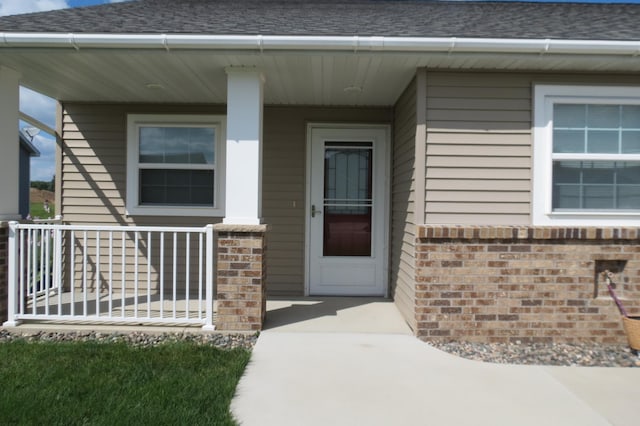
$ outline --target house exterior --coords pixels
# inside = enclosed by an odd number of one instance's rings
[[[38,157],[40,154],[39,150],[33,145],[28,135],[22,130],[19,134],[19,147],[20,145],[19,160],[20,164],[19,169],[20,176],[19,181],[20,194],[19,195],[19,213],[22,218],[26,218],[29,214],[30,208],[30,161],[31,157]]]
[[[391,297],[418,337],[486,341],[625,341],[619,315],[607,294],[602,274],[610,271],[629,310],[640,310],[640,45],[640,6],[615,4],[557,4],[367,0],[267,1],[142,0],[108,5],[0,18],[0,119],[2,199],[2,217],[11,220],[19,207],[10,182],[17,181],[7,141],[16,131],[19,83],[58,99],[58,159],[56,201],[65,224],[215,226],[217,241],[218,329],[260,329],[263,320],[265,297],[318,295]]]

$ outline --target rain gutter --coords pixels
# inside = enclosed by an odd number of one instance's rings
[[[640,41],[604,40],[527,39],[431,37],[387,37],[365,36],[285,36],[263,35],[196,35],[174,34],[100,34],[78,33],[25,33],[5,32],[0,34],[0,48],[66,48],[78,50],[87,49],[140,49],[189,50],[199,49],[208,50],[287,51],[407,52],[422,53],[491,53],[599,55],[639,56],[640,52]]]

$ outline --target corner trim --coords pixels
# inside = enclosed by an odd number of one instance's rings
[[[416,74],[416,126],[414,170],[415,187],[414,200],[414,224],[418,225],[425,222],[426,206],[426,155],[427,133],[427,72],[425,68],[420,68]]]

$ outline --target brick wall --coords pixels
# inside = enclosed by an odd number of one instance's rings
[[[266,235],[267,227],[263,225],[230,225],[220,224],[214,226],[217,235],[217,301],[218,305],[215,325],[217,330],[228,331],[257,331],[261,330],[266,314]]]
[[[417,335],[424,340],[433,339],[479,341],[566,342],[590,340],[605,343],[625,343],[626,339],[618,311],[608,293],[602,272],[610,269],[617,284],[616,291],[630,313],[640,314],[640,228],[590,228],[455,226],[420,226],[416,243],[416,301]]]
[[[8,224],[5,222],[0,222],[0,325],[7,320],[8,290]]]

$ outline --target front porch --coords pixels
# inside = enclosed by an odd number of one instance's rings
[[[38,224],[11,222],[0,237],[9,241],[2,259],[8,259],[8,273],[1,284],[8,292],[2,299],[3,305],[8,302],[5,327],[14,327],[24,323],[32,324],[121,325],[179,327],[198,327],[203,330],[256,331],[261,329],[265,310],[265,265],[263,261],[264,227],[239,230],[227,225],[192,227],[93,226],[83,225]],[[238,252],[244,253],[242,263],[238,262]]]
[[[398,66],[392,57],[371,65],[371,55],[358,56],[326,54],[327,65],[336,61],[341,67],[321,71],[333,80],[317,87],[305,78],[287,79],[280,66],[239,51],[229,56],[207,53],[206,63],[201,62],[203,51],[159,56],[149,51],[159,61],[153,66],[145,60],[134,67],[141,71],[96,76],[94,68],[78,70],[78,75],[89,76],[95,88],[84,92],[78,79],[44,88],[39,77],[29,75],[31,68],[3,61],[0,67],[0,106],[10,112],[0,123],[0,139],[4,148],[13,138],[19,115],[18,87],[22,84],[55,98],[58,102],[54,132],[58,139],[55,202],[66,223],[76,226],[124,226],[134,248],[120,249],[114,239],[112,262],[106,237],[87,251],[86,263],[79,252],[60,254],[53,263],[60,265],[50,278],[52,284],[33,282],[39,266],[0,298],[9,301],[8,313],[0,316],[9,326],[21,321],[159,325],[224,330],[259,330],[262,326],[266,298],[265,285],[273,296],[301,296],[310,294],[393,295],[389,272],[391,198],[395,105],[415,75],[416,63]],[[367,266],[341,265],[325,265],[322,291],[313,287],[310,269],[311,228],[315,233],[316,252],[325,239],[320,230],[329,214],[315,212],[323,191],[310,189],[311,164],[322,170],[324,155],[310,156],[311,126],[341,130],[327,148],[341,157],[371,165],[369,171],[347,168],[354,177],[365,176],[356,196],[342,197],[338,187],[332,199],[334,229],[344,229],[346,220],[338,215],[360,216],[360,222],[347,224],[359,228],[358,246],[371,243]],[[215,251],[199,264],[215,258],[211,271],[202,275],[215,281],[196,289],[195,266],[189,272],[181,271],[180,259],[173,268],[171,254],[145,253],[146,245],[158,250],[158,241],[147,242],[145,235],[136,236],[134,227],[180,227],[186,224],[193,227],[216,226]],[[165,140],[156,134],[160,128],[172,132],[185,128],[201,130],[203,147],[180,133],[181,143],[171,145],[173,150],[163,151]],[[319,67],[305,57],[276,54],[286,68],[294,66],[296,75],[308,75]],[[0,220],[17,220],[12,193],[2,187],[0,195],[9,202],[0,207]],[[385,135],[375,140],[346,130],[364,130],[374,128]],[[8,166],[0,168],[0,175],[10,188],[15,170]],[[269,227],[269,278],[263,248],[267,223]],[[407,139],[411,139],[412,105],[408,99],[407,132]],[[180,277],[176,286],[172,270],[193,278],[189,285]],[[197,186],[192,180],[176,189],[175,180],[201,178]],[[98,88],[107,79],[119,87]],[[181,69],[177,74],[164,72],[175,64]],[[12,164],[12,153],[7,148],[2,154]],[[95,244],[98,236],[88,235],[86,244]],[[15,267],[13,283],[24,267]],[[173,186],[158,183],[171,178]],[[120,62],[113,57],[103,65]],[[123,94],[123,84],[133,90]],[[86,245],[81,238],[74,247]],[[46,60],[40,69],[50,69]],[[343,244],[348,238],[333,238]],[[184,195],[193,189],[198,195]],[[135,52],[124,46],[122,52]]]
[[[206,322],[206,301],[195,294],[189,295],[182,291],[176,294],[175,299],[172,294],[154,293],[128,291],[122,292],[119,288],[113,291],[89,289],[85,292],[80,289],[73,291],[62,290],[44,291],[34,298],[28,297],[18,315],[20,323],[31,324],[49,323],[89,325],[128,325],[181,327],[202,327]],[[215,312],[218,304],[214,300],[212,323],[215,323]]]
[[[266,304],[267,313],[264,325],[264,331],[292,333],[355,333],[397,335],[414,335],[392,300],[378,297],[329,297],[271,297]],[[203,328],[194,322],[189,324],[179,321],[172,323],[167,321],[161,324],[154,322],[146,322],[139,315],[140,322],[119,321],[123,306],[114,306],[113,311],[108,311],[108,296],[103,292],[100,297],[101,309],[101,318],[89,316],[84,320],[69,321],[55,320],[25,320],[15,327],[7,327],[12,331],[22,333],[50,332],[62,332],[73,331],[78,332],[123,333],[134,332],[157,333],[201,333]],[[141,297],[137,306],[139,311],[145,311],[149,307],[152,315],[158,316],[161,308],[160,302],[152,297],[148,305],[145,297]],[[130,297],[125,299],[124,311],[130,319],[135,313],[135,300]],[[189,308],[193,320],[198,307],[198,301],[191,298]],[[178,316],[183,315],[185,311],[185,299],[177,301]],[[218,301],[214,301],[214,325],[217,319]],[[88,298],[89,306],[97,302],[95,297]],[[45,309],[44,301],[36,306],[38,310]],[[165,300],[164,311],[170,311],[170,305]],[[49,308],[54,312],[57,308],[50,303]],[[76,307],[80,306],[84,301],[77,301]]]

